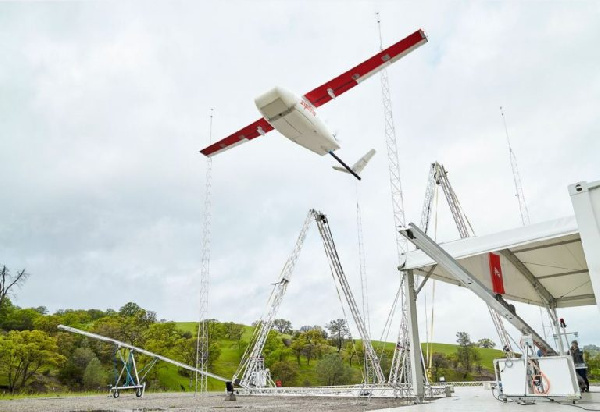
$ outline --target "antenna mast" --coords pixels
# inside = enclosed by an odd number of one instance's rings
[[[511,166],[513,174],[513,178],[514,182],[517,200],[518,200],[520,212],[522,223],[525,226],[530,224],[529,214],[525,199],[524,194],[522,187],[520,175],[518,169],[517,160],[513,150],[511,146],[505,117],[502,106],[500,106],[500,110],[504,125],[509,152]]]
[[[200,284],[199,317],[196,351],[195,393],[207,393],[207,372],[209,349],[209,342],[207,318],[208,312],[208,297],[210,274],[210,259],[211,211],[212,166],[212,158],[207,156],[206,173],[206,179],[203,226],[202,250]],[[213,108],[210,109],[209,131],[209,144],[211,143],[212,135]]]
[[[521,183],[520,175],[518,170],[517,161],[511,146],[505,118],[502,106],[499,106],[505,129],[513,175],[514,184],[515,184],[516,196],[518,200],[522,223],[525,226],[530,224],[529,214],[524,195]],[[544,338],[547,339],[547,328],[541,307],[540,308],[540,316]],[[552,323],[554,318],[556,317],[556,312],[553,317],[551,312],[548,308],[548,313]],[[552,325],[548,326],[552,331]]]
[[[393,116],[388,74],[384,67],[381,72],[382,99],[384,111],[385,131],[385,136],[387,151],[393,213],[398,267],[402,267],[404,263],[403,255],[407,250],[406,239],[399,234],[399,229],[405,226],[405,220],[402,187],[396,135]],[[393,384],[403,381],[410,382],[410,366],[405,351],[409,347],[407,309],[403,289],[404,277],[402,273],[400,290],[395,299],[401,298],[401,318],[400,327],[396,349],[393,356],[392,365],[389,378],[389,382]],[[383,50],[380,16],[376,12],[380,45],[380,50]],[[395,307],[396,301],[392,306]]]
[[[366,260],[362,227],[361,209],[360,208],[357,187],[357,227],[358,241],[359,263],[359,270],[361,286],[362,304],[362,313],[367,331],[370,337],[371,332],[370,325],[370,318],[368,300],[367,275],[366,268]],[[369,358],[367,351],[364,351],[364,384],[376,383],[376,372]]]

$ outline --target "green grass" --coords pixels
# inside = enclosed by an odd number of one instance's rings
[[[221,352],[219,357],[216,361],[212,368],[209,368],[209,372],[228,379],[233,376],[240,362],[242,354],[238,345],[239,342],[225,339],[221,339],[217,341],[219,345]],[[177,322],[176,326],[179,330],[195,334],[197,330],[197,322]],[[215,379],[209,377],[207,382],[208,390],[223,391],[224,387],[224,383]],[[244,331],[241,339],[247,342],[251,339],[254,327],[250,326],[244,326]],[[174,386],[168,386],[175,390],[181,390],[179,385],[180,380],[170,377],[169,384]],[[175,366],[175,374],[177,374]],[[188,379],[183,377],[184,380]],[[162,384],[162,376],[161,381]]]
[[[221,339],[218,343],[222,352],[209,371],[219,376],[229,378],[233,376],[239,364],[242,353],[239,349],[236,341]],[[299,366],[295,357],[290,357],[288,361],[298,365],[298,374],[296,378],[296,386],[316,386],[318,381],[315,368],[319,361],[318,359],[312,359],[309,366],[306,362],[306,358],[302,357]],[[188,379],[177,374],[177,369],[173,366],[162,371],[160,376],[161,384],[174,390],[181,390],[180,384],[188,387]],[[503,357],[503,352],[495,349],[476,348],[481,358],[481,366],[489,372],[493,371],[493,359]],[[429,345],[431,351],[449,356],[456,353],[458,345],[452,344],[433,343]],[[177,322],[177,328],[185,332],[196,333],[197,322]],[[390,351],[394,349],[396,343],[390,342],[371,341],[378,354],[382,347]],[[223,391],[223,383],[219,381],[209,378],[208,383],[209,390]],[[244,333],[242,339],[248,342],[252,338],[253,326],[245,326]],[[355,379],[361,379],[360,365],[356,361],[352,366],[355,371]],[[421,347],[425,356],[427,348],[426,344],[422,343]],[[282,334],[282,338],[291,336]]]
[[[504,353],[500,350],[496,349],[480,348],[476,348],[481,358],[481,364],[483,368],[489,371],[493,371],[493,360],[495,359],[504,357]],[[458,345],[456,344],[431,343],[428,349],[434,353],[440,353],[446,356],[449,356],[456,353]],[[379,354],[381,346],[388,350],[393,350],[396,343],[388,342],[372,341],[372,345]],[[421,343],[421,348],[424,356],[426,355],[427,347],[427,343]]]
[[[493,371],[493,360],[495,359],[504,357],[504,353],[500,350],[496,349],[480,348],[476,348],[481,358],[481,364],[483,368],[489,371]],[[432,343],[430,349],[435,353],[441,353],[447,356],[457,352],[458,345],[454,344],[448,344]],[[424,355],[426,350],[425,344],[421,344]]]
[[[197,329],[196,330],[198,323],[196,322],[176,322],[176,328],[184,332],[191,332],[189,333],[195,334]]]

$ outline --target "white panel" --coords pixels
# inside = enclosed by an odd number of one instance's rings
[[[591,281],[595,294],[600,293],[600,181],[594,182],[580,182],[568,187],[579,228],[587,264],[589,268]],[[600,309],[600,299],[597,299],[598,308]]]
[[[512,249],[517,247],[573,234],[578,232],[577,223],[574,216],[554,220],[508,230],[488,235],[467,238],[442,244],[442,247],[453,257],[460,260],[468,257],[485,253],[509,248]],[[407,252],[406,269],[412,269],[430,265],[434,263],[432,259],[419,250]]]
[[[541,279],[541,283],[547,288],[549,292],[558,297],[565,297],[589,294],[593,294],[593,290],[590,281],[588,273],[578,273],[573,275],[551,278]],[[570,285],[570,287],[566,288],[565,284]]]
[[[487,259],[487,253],[509,249],[527,267],[534,277],[542,277],[540,281],[557,300],[557,307],[569,307],[598,304],[594,292],[600,290],[600,239],[594,256],[598,261],[599,268],[596,277],[596,285],[592,282],[593,290],[589,282],[590,274],[584,273],[575,275],[544,278],[543,277],[572,271],[587,270],[589,262],[589,252],[584,256],[584,248],[575,217],[569,217],[541,223],[488,235],[463,239],[440,245],[453,257],[487,287],[491,289]],[[544,306],[543,302],[532,285],[507,258],[501,255],[501,265],[506,293],[504,297],[509,300]],[[420,250],[407,252],[406,269],[413,269],[419,274],[427,273],[434,262]],[[453,284],[459,284],[454,278],[438,266],[431,275],[432,279],[436,279]],[[597,215],[600,216],[600,193],[598,193],[598,208]]]
[[[548,357],[543,357],[538,359],[540,369],[546,376],[548,380],[550,388],[547,396],[573,397],[580,396],[580,393],[571,356],[567,355],[566,356]]]
[[[526,396],[525,364],[523,359],[513,359],[511,360],[503,359],[496,360],[498,369],[500,373],[500,378],[502,385],[502,391],[505,396]]]
[[[499,372],[502,385],[503,395],[511,397],[520,397],[524,396],[537,397],[579,397],[580,393],[575,372],[571,357],[568,355],[562,356],[542,357],[537,359],[540,371],[544,374],[547,380],[543,382],[550,385],[547,394],[538,394],[533,392],[531,385],[527,377],[524,359],[499,359],[495,360]]]

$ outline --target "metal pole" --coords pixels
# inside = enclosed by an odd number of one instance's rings
[[[412,366],[411,370],[412,374],[412,383],[413,389],[417,402],[422,403],[424,396],[424,378],[422,366],[422,355],[419,336],[417,317],[416,296],[414,286],[414,274],[412,270],[404,272],[405,276],[404,281],[405,292],[407,303],[407,313],[410,342],[410,361]]]

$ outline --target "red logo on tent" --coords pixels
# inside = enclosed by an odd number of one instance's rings
[[[500,255],[489,252],[489,266],[491,278],[492,288],[494,293],[499,294],[504,294],[505,292],[503,284],[503,278],[500,260]]]

